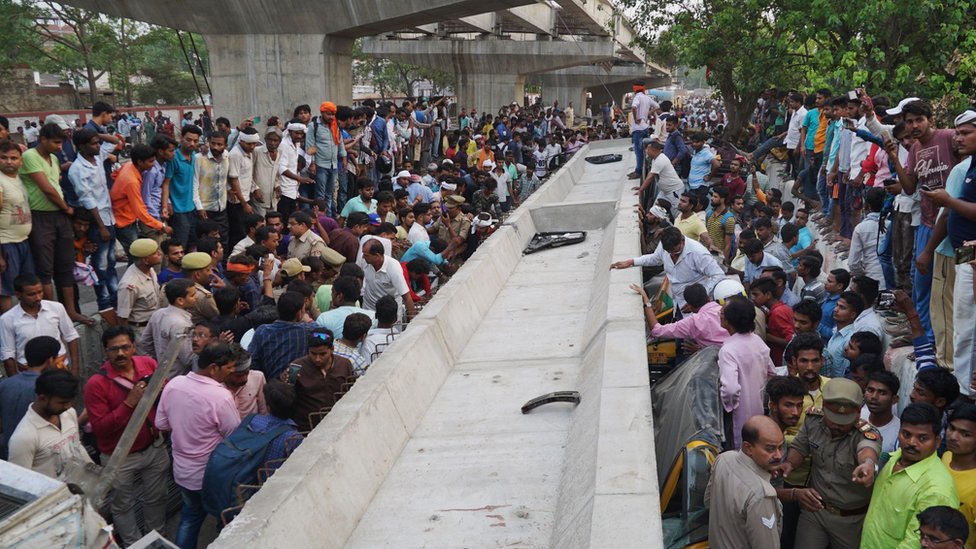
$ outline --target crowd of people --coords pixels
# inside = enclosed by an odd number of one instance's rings
[[[26,140],[10,133],[8,121],[0,117],[0,344],[5,379],[0,380],[0,458],[71,483],[76,464],[105,463],[116,450],[139,402],[149,397],[150,381],[160,368],[166,382],[114,478],[108,511],[119,542],[128,547],[150,530],[165,532],[168,497],[178,487],[183,504],[175,544],[195,549],[202,523],[210,514],[227,521],[240,503],[222,474],[235,470],[226,453],[215,451],[224,441],[263,437],[265,477],[273,472],[399,335],[409,321],[506,216],[593,135],[575,127],[572,108],[504,106],[496,115],[461,109],[457,120],[447,120],[444,100],[407,100],[400,104],[367,102],[355,108],[322,102],[316,116],[308,105],[299,105],[287,120],[272,117],[262,129],[250,118],[233,128],[228,119],[185,116],[178,128],[161,115],[147,112],[145,119],[118,113],[111,105],[96,102],[87,123],[70,125],[59,115],[48,115]],[[82,364],[81,332],[90,329],[100,332],[104,363]],[[82,285],[94,287],[98,317],[83,315],[78,293]]]
[[[674,297],[675,321],[661,323],[662,300],[634,285],[644,302],[650,338],[683,338],[686,351],[718,344],[719,393],[728,421],[727,447],[713,464],[706,500],[710,513],[709,544],[714,547],[882,548],[902,547],[975,547],[976,489],[976,381],[973,377],[974,246],[976,242],[976,165],[976,110],[967,110],[954,117],[952,128],[938,128],[931,104],[914,96],[895,102],[858,89],[836,95],[832,90],[768,92],[758,104],[753,121],[751,146],[741,150],[731,141],[710,137],[697,114],[680,117],[635,86],[631,127],[637,166],[630,177],[638,181],[646,255],[612,264],[611,268],[650,267],[664,270]]]

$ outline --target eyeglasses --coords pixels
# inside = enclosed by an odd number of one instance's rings
[[[919,529],[916,529],[915,533],[919,536],[920,542],[924,543],[939,544],[945,543],[957,540],[958,538],[951,538],[939,539],[932,536],[928,534],[924,533]]]

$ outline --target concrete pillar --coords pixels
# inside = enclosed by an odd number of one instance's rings
[[[314,111],[320,102],[327,99],[338,104],[352,104],[352,48],[354,39],[316,34],[271,35],[204,35],[210,54],[210,79],[216,116],[227,116],[234,125],[245,117],[260,116],[265,120],[272,115],[290,119],[295,106],[305,103],[311,105]]]
[[[475,108],[480,112],[496,113],[500,107],[514,102],[522,105],[525,93],[525,76],[516,74],[501,74],[459,73],[458,78],[458,95],[459,107],[468,109]]]
[[[576,43],[564,41],[522,41],[493,39],[471,40],[393,40],[370,38],[362,41],[363,53],[374,57],[390,59],[453,72],[458,78],[459,107],[481,111],[495,112],[500,106],[514,102],[523,102],[525,76],[540,72],[614,60],[615,44],[609,40],[596,40]]]
[[[543,87],[541,95],[545,104],[550,105],[556,100],[558,100],[560,108],[566,108],[571,101],[577,117],[582,116],[585,111],[586,95],[586,90],[581,85],[577,86],[568,85],[570,86],[547,86]]]

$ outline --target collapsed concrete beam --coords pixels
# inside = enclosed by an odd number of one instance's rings
[[[362,50],[364,54],[452,72],[457,76],[459,105],[463,107],[492,111],[503,105],[515,102],[521,103],[524,97],[525,75],[538,72],[612,60],[614,55],[614,43],[606,39],[578,42],[560,41],[464,40],[390,40],[375,38],[368,38],[362,41]]]

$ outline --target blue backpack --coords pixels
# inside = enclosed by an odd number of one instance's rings
[[[237,488],[238,484],[257,484],[257,470],[264,464],[267,447],[276,438],[292,429],[291,425],[282,425],[264,432],[257,432],[251,427],[251,423],[256,414],[249,414],[234,431],[215,448],[209,458],[204,476],[202,490],[202,501],[204,509],[209,513],[219,518],[223,511],[238,504]]]

